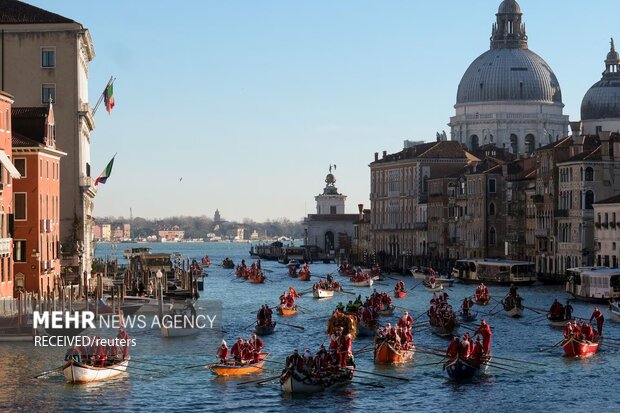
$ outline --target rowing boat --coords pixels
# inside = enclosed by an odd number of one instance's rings
[[[395,297],[401,299],[406,297],[407,296],[407,292],[405,291],[401,291],[395,290]]]
[[[297,311],[297,307],[289,308],[279,306],[277,309],[279,315],[284,316],[291,316],[295,315]]]
[[[432,283],[424,279],[423,284],[427,290],[427,291],[432,292],[439,292],[443,290],[443,285],[440,283],[436,282]]]
[[[386,341],[382,341],[381,343],[375,345],[374,354],[374,362],[381,364],[394,364],[403,363],[411,360],[415,352],[415,347],[413,346],[408,349],[398,349],[394,348],[391,344]]]
[[[547,314],[547,318],[551,326],[554,327],[561,328],[565,326],[568,321],[574,321],[574,318],[568,319],[565,318],[564,314],[558,317],[559,316],[554,316],[550,314]]]
[[[383,307],[382,305],[381,309],[378,310],[378,314],[381,316],[390,316],[394,313],[395,307],[395,306],[390,304],[386,307]]]
[[[476,296],[474,301],[477,305],[484,306],[488,305],[489,304],[491,300],[490,296],[483,297],[481,296]]]
[[[593,342],[576,338],[572,336],[566,339],[565,339],[562,345],[566,357],[588,357],[593,356],[597,352],[599,345],[598,341]]]
[[[450,360],[444,364],[444,368],[447,372],[450,378],[455,381],[464,381],[469,380],[485,372],[488,367],[491,357],[485,357],[478,366],[476,365],[472,359],[464,359],[460,357],[456,357],[455,359]]]
[[[617,302],[611,302],[609,306],[610,314],[610,320],[617,322],[620,322],[620,302],[616,301]]]
[[[351,281],[351,286],[358,287],[371,287],[373,284],[373,280],[370,278],[369,278],[362,281]]]
[[[235,376],[251,374],[263,370],[264,361],[270,353],[260,353],[259,357],[259,361],[254,363],[245,363],[237,364],[236,362],[230,363],[221,363],[208,366],[216,375],[221,376]]]
[[[321,299],[322,298],[330,298],[334,296],[335,290],[329,290],[318,288],[314,290],[313,291],[313,297]]]
[[[92,366],[78,361],[71,357],[64,366],[63,368],[63,372],[66,382],[77,384],[102,381],[116,377],[120,375],[126,371],[130,358],[113,363],[107,366],[99,367]]]
[[[478,312],[476,311],[469,310],[468,314],[465,314],[462,310],[459,314],[459,317],[462,322],[472,322],[476,320],[477,318]]]
[[[275,322],[271,322],[273,323],[269,326],[262,326],[256,325],[255,328],[255,333],[260,336],[269,335],[273,334],[277,323]]]
[[[351,367],[346,369],[340,369],[337,373],[333,373],[327,376],[320,377],[316,375],[303,373],[290,369],[285,369],[280,376],[281,387],[283,392],[295,394],[309,394],[318,393],[323,391],[336,389],[351,383],[354,371]]]

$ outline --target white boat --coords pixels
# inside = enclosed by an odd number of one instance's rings
[[[319,288],[314,290],[313,291],[313,297],[318,299],[325,298],[330,298],[334,296],[335,291],[333,290],[328,290]]]
[[[437,277],[436,278],[436,282],[441,284],[445,286],[452,286],[455,281],[455,279],[449,275],[448,275],[443,274]]]
[[[71,358],[65,365],[63,369],[63,373],[66,381],[70,383],[87,383],[101,381],[113,378],[122,374],[126,371],[130,359],[128,358],[113,365],[102,367],[98,367],[92,366],[78,362]]]
[[[427,274],[426,273],[424,269],[420,267],[412,267],[411,266],[410,271],[414,279],[420,280],[424,280],[425,279]]]
[[[378,314],[381,316],[390,316],[394,313],[395,309],[395,307],[394,305],[390,305],[385,308],[380,308],[382,309],[378,310]]]
[[[620,299],[620,293],[616,286],[620,284],[620,269],[615,269],[604,267],[579,267],[566,270],[567,281],[565,290],[579,300],[593,302],[606,303],[612,300],[616,300]]]
[[[197,335],[200,331],[200,329],[196,327],[177,328],[173,327],[168,327],[161,325],[161,336],[165,338],[170,338],[187,337]]]
[[[373,280],[369,278],[369,279],[363,281],[359,281],[357,282],[351,281],[351,286],[358,287],[371,287],[373,284]]]
[[[425,280],[424,279],[423,283],[428,292],[439,292],[443,290],[443,285],[440,283],[439,282],[431,283]]]
[[[620,322],[620,301],[610,303],[609,311],[610,309],[610,320],[617,322]]]
[[[523,307],[515,306],[514,306],[510,309],[504,308],[505,310],[506,315],[513,318],[517,318],[522,317],[524,311]]]

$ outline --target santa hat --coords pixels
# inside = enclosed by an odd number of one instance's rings
[[[227,346],[227,344],[225,340],[224,341],[223,339],[221,344],[224,346]]]

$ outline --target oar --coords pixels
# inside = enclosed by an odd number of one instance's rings
[[[562,340],[554,345],[554,346],[547,348],[543,348],[539,349],[539,352],[542,352],[551,350],[561,345],[566,341],[564,339]]]
[[[379,383],[372,383],[356,381],[351,380],[351,382],[357,384],[365,386],[373,387],[378,388],[385,388],[385,386]]]
[[[149,362],[141,360],[136,359],[132,357],[131,360],[131,362],[135,362],[139,363],[148,364],[159,366],[174,367],[172,368],[177,367],[179,366],[174,365],[159,363]]]
[[[302,326],[300,326],[284,323],[285,322],[278,321],[278,323],[283,325],[291,327],[302,330],[304,330],[306,329]]]
[[[221,363],[208,363],[206,364],[202,363],[204,364],[195,365],[184,367],[186,369],[190,369],[200,367],[208,367],[219,364]]]
[[[34,378],[39,378],[46,375],[56,372],[63,369],[64,368],[64,364],[63,366],[60,366],[54,369],[43,372],[38,375],[34,376]]]
[[[307,311],[307,312],[311,313],[312,311],[296,303],[296,306],[302,309],[303,310]]]
[[[412,291],[420,285],[424,284],[421,282],[420,282],[414,286],[410,289],[408,290],[411,291]]]
[[[435,365],[444,363],[444,361],[443,360],[439,360],[441,361],[431,363],[415,364],[413,364],[413,367],[419,367]]]
[[[518,362],[526,364],[532,364],[546,367],[546,364],[539,363],[531,361],[522,360],[496,356],[497,355],[492,355],[493,360],[494,359],[505,360],[509,361]]]
[[[237,386],[239,386],[247,384],[251,384],[253,383],[258,384],[274,380],[280,378],[280,375],[272,377],[265,379],[261,379],[248,381],[237,383]]]
[[[502,370],[504,370],[515,373],[519,373],[519,371],[511,369],[505,368],[506,367],[501,367],[491,363],[487,363],[489,366],[490,367]]]
[[[351,369],[357,373],[361,373],[366,374],[378,376],[388,378],[409,382],[410,380],[411,379],[401,377],[388,375],[359,370],[360,369]]]
[[[253,321],[251,324],[243,328],[243,330],[246,330],[251,327],[255,324],[256,324],[257,321]]]
[[[538,310],[534,308],[526,306],[523,306],[524,308],[534,312],[538,314],[540,314],[542,313]],[[546,315],[546,309],[544,314]]]
[[[347,294],[353,295],[356,296],[357,294],[355,292],[343,290],[340,290],[340,292]]]
[[[263,359],[263,361],[277,364],[284,365],[286,364],[283,362],[281,362],[273,360]]]

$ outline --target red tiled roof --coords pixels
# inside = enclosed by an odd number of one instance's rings
[[[74,21],[65,17],[17,0],[0,0],[0,24],[34,24],[57,23],[75,23]]]
[[[561,147],[570,146],[572,145],[573,141],[571,136],[568,136],[564,138],[554,142],[536,149],[536,151],[539,151],[552,149]]]

